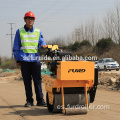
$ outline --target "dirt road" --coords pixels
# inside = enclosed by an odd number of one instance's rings
[[[63,120],[104,120],[120,120],[120,92],[116,92],[103,90],[98,89],[96,94],[96,98],[94,103],[90,104],[90,108],[87,114],[83,115],[71,115],[67,116],[62,114],[49,113],[46,107],[42,107],[34,106],[30,108],[26,108],[22,106],[25,104],[25,94],[23,83],[22,81],[18,81],[12,80],[13,81],[4,82],[0,82],[0,120],[58,120],[56,119]],[[46,92],[45,93],[44,85],[43,86],[43,87],[44,97]],[[35,94],[33,94],[33,95],[35,99]],[[36,101],[34,103],[36,106]]]

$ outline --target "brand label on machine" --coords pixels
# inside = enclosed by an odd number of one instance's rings
[[[68,73],[72,72],[75,73],[82,73],[86,71],[85,69],[70,69],[69,68]]]

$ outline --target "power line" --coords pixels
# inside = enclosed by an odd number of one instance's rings
[[[48,11],[59,3],[59,1],[54,2],[51,6],[48,6],[50,7],[45,10],[41,11],[42,14],[46,14],[47,12]]]
[[[12,29],[13,29],[12,25],[16,23],[6,23],[11,25],[11,34],[5,34],[7,35],[11,35],[11,46],[12,56],[12,60],[13,58],[13,35],[14,35],[16,34],[12,34]]]
[[[58,12],[57,12],[51,16],[48,17],[42,20],[41,22],[45,22],[43,21],[50,19],[51,17],[59,14],[64,10],[72,5],[74,5],[72,4],[78,1],[79,0],[73,0],[75,1],[71,0],[68,2],[67,2],[66,6]]]

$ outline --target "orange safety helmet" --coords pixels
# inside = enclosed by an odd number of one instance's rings
[[[24,19],[27,17],[33,17],[35,21],[35,17],[34,14],[30,11],[28,12],[24,15]]]

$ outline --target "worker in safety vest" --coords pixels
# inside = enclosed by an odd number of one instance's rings
[[[35,19],[35,18],[34,14],[30,11],[26,13],[24,17],[24,20],[26,24],[21,28],[16,31],[16,35],[15,36],[13,49],[14,55],[15,60],[16,58],[17,64],[21,66],[21,71],[23,78],[25,88],[26,96],[26,101],[27,101],[25,105],[23,106],[28,107],[35,105],[32,103],[34,102],[33,98],[32,89],[32,78],[33,78],[35,90],[37,103],[37,106],[46,106],[46,104],[43,98],[43,96],[41,84],[41,70],[40,57],[38,51],[42,46],[43,49],[47,48],[47,46],[43,38],[43,36],[40,30],[41,29],[34,28],[33,26]]]

